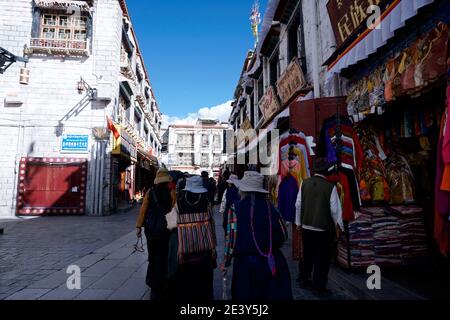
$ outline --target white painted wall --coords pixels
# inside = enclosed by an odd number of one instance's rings
[[[203,128],[200,126],[193,128],[182,128],[169,126],[168,151],[167,155],[165,155],[166,162],[170,170],[177,170],[186,171],[192,174],[198,174],[202,171],[208,171],[211,177],[213,173],[213,161],[214,155],[220,155],[220,162],[221,164],[225,163],[227,156],[222,154],[223,146],[223,132],[226,127],[212,128]],[[200,166],[199,170],[194,169],[194,165],[192,168],[181,168],[176,164],[168,165],[170,163],[170,159],[176,159],[178,154],[179,153],[193,153],[196,165]],[[194,145],[193,149],[177,148],[177,136],[181,134],[194,134]],[[208,154],[209,162],[209,166],[207,167],[200,167],[201,157],[202,154]],[[209,139],[209,148],[203,148],[201,142],[203,134],[207,134]],[[218,148],[213,148],[213,135],[219,135],[220,147]]]
[[[51,55],[38,56],[32,55],[27,66],[30,71],[29,85],[19,85],[19,73],[23,63],[14,63],[0,78],[0,135],[4,143],[0,155],[0,217],[15,215],[18,160],[23,156],[46,157],[81,157],[89,160],[89,174],[87,184],[87,213],[92,213],[93,175],[93,153],[95,141],[91,131],[93,127],[106,127],[106,115],[113,116],[114,106],[118,104],[120,63],[120,54],[122,31],[122,13],[118,0],[102,0],[95,2],[95,10],[93,14],[93,38],[91,52],[88,57],[68,57],[64,58]],[[0,46],[19,56],[23,55],[24,45],[30,43],[32,23],[32,0],[0,0]],[[63,129],[60,133],[90,134],[89,153],[65,155],[60,153],[60,138],[56,131],[58,127]],[[96,87],[98,79],[111,83],[111,102],[88,100],[81,104],[86,95],[77,93],[77,84],[81,76],[89,85]],[[103,176],[105,186],[110,184],[110,143],[106,151]],[[7,95],[17,95],[24,103],[18,107],[5,107],[4,100]],[[103,211],[108,212],[110,199],[110,188],[104,188],[103,199]],[[160,136],[150,126],[153,135]],[[159,140],[155,145],[160,146]]]

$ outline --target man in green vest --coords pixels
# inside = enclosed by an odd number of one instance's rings
[[[314,162],[314,175],[309,179],[303,181],[299,189],[296,204],[296,216],[295,223],[302,232],[303,257],[300,261],[299,267],[300,271],[299,281],[301,287],[308,288],[312,286],[312,289],[320,295],[326,293],[326,287],[328,279],[328,274],[331,262],[333,242],[338,227],[343,230],[342,210],[336,186],[326,178],[330,166],[324,158],[317,158]],[[314,269],[314,271],[311,282],[311,275]]]

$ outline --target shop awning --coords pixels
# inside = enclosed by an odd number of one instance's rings
[[[245,80],[248,76],[249,77],[253,78],[255,73],[259,70],[261,66],[261,62],[260,55],[257,53],[256,52],[255,62],[254,62],[252,67],[249,71],[244,74],[244,78]]]
[[[57,9],[79,8],[82,11],[89,11],[90,7],[88,3],[89,2],[84,1],[68,0],[35,0],[35,6],[40,8]]]
[[[405,22],[409,19],[417,15],[419,9],[434,2],[434,0],[395,0],[383,13],[377,26],[374,30],[368,29],[365,31],[344,51],[332,62],[328,64],[327,83],[331,80],[334,74],[338,74],[343,70],[367,58],[370,54],[374,53],[380,48],[386,44],[388,40],[394,37],[395,31],[405,26]]]

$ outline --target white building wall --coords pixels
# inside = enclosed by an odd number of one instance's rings
[[[169,127],[168,151],[164,158],[166,159],[169,170],[177,170],[186,171],[191,174],[199,174],[203,171],[208,171],[211,177],[213,174],[213,163],[214,155],[220,155],[220,163],[222,164],[226,162],[227,156],[222,154],[223,148],[223,134],[224,128],[203,128],[200,126],[195,128]],[[177,147],[177,136],[181,134],[190,134],[194,134],[194,145],[192,149],[180,148]],[[175,159],[177,159],[179,153],[194,153],[194,165],[190,167],[180,166]],[[208,154],[209,163],[209,167],[202,167],[201,162],[202,154]],[[202,135],[207,133],[209,141],[209,148],[202,147]],[[220,143],[219,142],[220,147],[216,149],[213,145],[213,136],[218,134]]]
[[[122,13],[117,0],[102,0],[96,2],[94,15],[92,51],[90,57],[68,57],[64,58],[50,55],[44,56],[31,55],[28,65],[30,76],[29,85],[19,85],[19,73],[23,63],[14,63],[0,78],[0,134],[6,142],[0,155],[0,216],[10,216],[15,214],[15,195],[17,187],[17,177],[18,159],[23,156],[46,157],[81,157],[89,160],[89,173],[87,185],[87,214],[91,211],[91,201],[93,174],[91,153],[95,142],[91,130],[95,126],[105,127],[105,116],[112,113],[113,105],[117,103],[122,19]],[[32,0],[2,0],[0,4],[0,45],[18,56],[22,56],[24,44],[30,44],[32,20]],[[95,88],[98,78],[111,83],[111,103],[93,102],[86,98],[86,92],[79,94],[77,90],[77,84],[81,76],[89,84]],[[65,155],[60,153],[60,135],[69,133],[90,135],[89,153]],[[23,103],[20,107],[5,107],[4,97],[16,94],[22,99]],[[105,162],[104,183],[108,185],[110,174],[109,159],[108,155]],[[104,195],[104,209],[109,207],[109,189],[106,187]]]
[[[312,82],[313,76],[313,53],[312,49],[315,43],[313,36],[313,28],[315,27],[313,21],[313,11],[317,5],[318,37],[317,41],[318,47],[320,72],[319,73],[321,97],[338,96],[342,94],[339,89],[342,85],[338,79],[327,85],[326,82],[326,74],[327,68],[323,66],[324,62],[329,58],[336,48],[336,43],[328,12],[326,7],[328,0],[317,0],[313,1],[302,1],[303,19],[305,42],[306,57],[308,69],[307,75],[307,79]]]

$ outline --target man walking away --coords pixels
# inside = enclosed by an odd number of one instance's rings
[[[218,202],[219,204],[222,203],[222,200],[225,193],[228,187],[228,183],[227,180],[229,180],[231,175],[230,171],[227,168],[223,173],[219,181],[218,188]]]
[[[328,274],[331,262],[333,242],[337,230],[336,225],[343,231],[342,210],[336,186],[332,183],[326,180],[329,166],[325,158],[317,158],[314,162],[314,176],[306,180],[301,184],[297,198],[296,205],[296,216],[295,223],[302,231],[303,257],[300,261],[299,268],[300,274],[299,279],[301,287],[308,287],[312,284],[312,289],[320,295],[326,294],[327,288]],[[313,271],[312,283],[310,279]]]
[[[203,171],[201,172],[201,176],[203,183],[203,187],[207,189],[208,199],[208,201],[211,205],[212,207],[214,204],[214,192],[213,187],[210,181],[208,172],[207,171]]]

